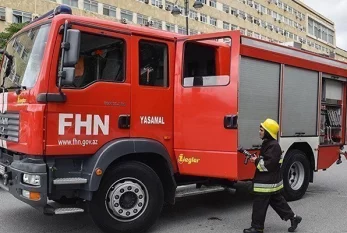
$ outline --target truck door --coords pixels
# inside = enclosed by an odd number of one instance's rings
[[[237,105],[239,46],[240,37],[239,32],[226,32],[194,36],[190,39],[179,41],[177,45],[176,57],[176,70],[174,110],[174,130],[175,134],[174,141],[175,153],[180,173],[190,175],[204,176],[224,178],[235,178],[237,170]]]
[[[129,137],[129,126],[126,124],[127,118],[130,114],[130,73],[128,67],[130,67],[130,59],[126,52],[130,50],[129,35],[114,32],[100,28],[87,27],[72,24],[72,28],[80,30],[81,34],[79,61],[75,67],[75,77],[74,84],[70,86],[63,86],[62,91],[66,97],[66,101],[60,102],[54,102],[48,101],[47,117],[46,146],[46,153],[49,155],[60,155],[93,154],[105,144],[110,141],[119,138]],[[53,59],[49,87],[49,91],[46,98],[59,95],[58,89],[56,84],[58,65],[60,51],[61,35],[57,35],[58,39],[52,55]]]
[[[140,146],[150,147],[159,143],[164,146],[169,153],[173,155],[173,86],[175,43],[173,38],[162,39],[132,35],[132,55],[133,59],[132,64],[131,105],[131,123],[130,136],[136,138],[142,138],[144,143]]]

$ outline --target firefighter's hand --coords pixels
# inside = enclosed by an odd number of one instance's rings
[[[258,157],[254,155],[254,156],[251,157],[250,160],[253,164],[257,158]]]

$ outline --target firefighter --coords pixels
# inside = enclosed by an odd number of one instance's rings
[[[279,130],[279,126],[275,120],[267,119],[262,123],[260,125],[260,132],[259,130],[260,137],[263,141],[260,151],[259,158],[258,156],[254,156],[249,160],[254,163],[256,167],[255,175],[253,181],[253,190],[254,196],[252,218],[252,223],[250,228],[244,229],[243,233],[254,233],[263,232],[267,209],[269,205],[275,210],[282,220],[286,221],[291,220],[291,225],[288,229],[289,232],[294,232],[298,225],[302,219],[300,216],[295,215],[283,196],[282,196],[281,192],[283,188],[283,183],[281,171],[282,160],[282,153],[281,148],[277,141],[277,134]]]

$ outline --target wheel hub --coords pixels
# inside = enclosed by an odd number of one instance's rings
[[[288,172],[288,176],[289,182],[290,185],[293,190],[297,190],[300,189],[304,182],[305,174],[305,172],[303,164],[301,162],[295,161],[291,166]]]
[[[107,208],[110,215],[120,221],[131,221],[139,217],[144,211],[147,207],[148,201],[148,194],[147,190],[140,181],[132,178],[127,178],[115,182],[110,188],[107,193],[105,203],[108,208]]]

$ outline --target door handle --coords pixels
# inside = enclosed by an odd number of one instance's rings
[[[228,115],[224,116],[224,128],[229,129],[237,129],[238,125],[237,120],[238,120],[238,116],[236,115]]]
[[[123,129],[129,129],[130,127],[130,115],[120,115],[118,121],[118,128]]]

